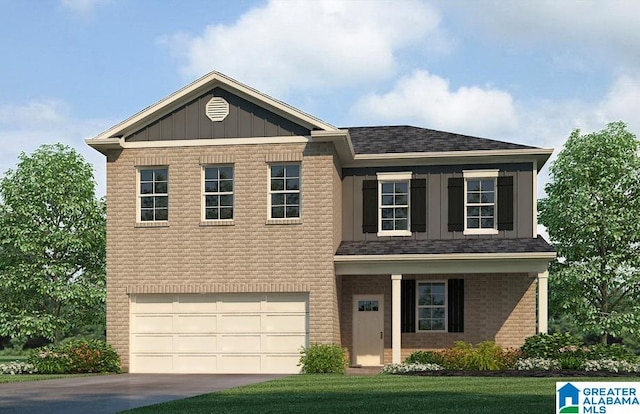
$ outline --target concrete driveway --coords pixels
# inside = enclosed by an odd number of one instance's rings
[[[101,376],[26,382],[20,383],[0,384],[0,413],[7,414],[11,413],[22,414],[38,413],[55,414],[61,413],[70,414],[105,414],[168,401],[185,398],[283,377],[283,375],[259,375],[221,374],[217,375],[195,374],[175,375],[153,374],[122,374]]]

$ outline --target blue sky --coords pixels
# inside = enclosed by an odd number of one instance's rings
[[[95,166],[99,195],[104,194],[104,158],[83,142],[210,71],[215,69],[337,126],[406,124],[559,149],[574,128],[587,132],[601,129],[609,122],[623,119],[634,133],[640,134],[640,1],[548,0],[510,2],[481,0],[437,1],[361,0],[326,1],[100,0],[0,0],[3,19],[0,31],[0,174],[15,166],[19,152],[30,152],[43,143],[63,142],[79,150]],[[548,178],[545,171],[541,172],[540,189]]]

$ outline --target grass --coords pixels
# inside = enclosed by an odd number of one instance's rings
[[[77,377],[94,376],[99,374],[33,374],[11,375],[6,375],[0,374],[0,384],[5,383],[10,383],[23,382],[56,379]]]
[[[448,413],[532,413],[553,412],[555,404],[555,381],[573,381],[577,379],[547,378],[514,378],[458,377],[423,377],[384,375],[375,376],[295,375],[281,379],[263,383],[127,411],[134,414],[187,412],[191,413],[246,413],[250,412],[271,413],[382,413],[387,412],[396,414],[421,412]],[[579,381],[597,381],[602,379],[580,377]]]

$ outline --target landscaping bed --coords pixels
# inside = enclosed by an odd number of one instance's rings
[[[439,376],[446,377],[591,377],[640,377],[640,373],[622,372],[595,371],[573,370],[507,370],[489,371],[467,370],[434,370],[430,371],[426,371],[399,373],[395,373],[390,375],[402,375],[435,377]]]

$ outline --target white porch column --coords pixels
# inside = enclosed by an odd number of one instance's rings
[[[402,274],[391,275],[392,285],[392,324],[391,322],[392,330],[392,363],[396,364],[401,362],[401,286]]]
[[[538,274],[537,282],[538,284],[538,333],[548,333],[548,271]]]

